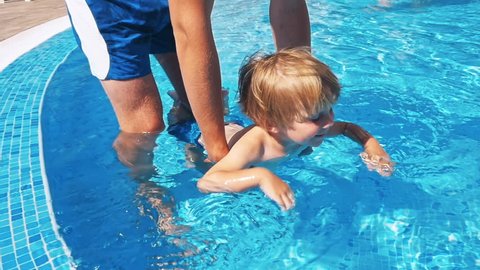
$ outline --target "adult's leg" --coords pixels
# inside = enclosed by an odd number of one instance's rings
[[[168,124],[172,125],[180,123],[194,119],[185,89],[182,78],[177,56],[176,52],[169,52],[171,53],[156,54],[155,57],[162,67],[173,86],[176,94],[174,94],[174,105],[170,110],[168,114]],[[169,92],[169,95],[172,96],[172,93]]]
[[[103,80],[102,84],[108,96],[116,114],[121,130],[114,142],[113,146],[117,153],[118,159],[126,166],[131,169],[132,178],[137,179],[149,179],[155,171],[153,163],[153,149],[155,146],[155,140],[159,132],[163,131],[165,127],[162,116],[162,106],[159,94],[155,83],[152,74],[139,78],[121,81],[115,80]]]
[[[169,52],[171,53],[156,54],[155,57],[162,67],[173,86],[177,94],[180,101],[188,108],[190,107],[185,89],[182,78],[177,55],[175,52]]]
[[[130,169],[130,174],[131,178],[139,181],[142,180],[149,180],[156,172],[156,168],[153,163],[154,156],[153,154],[153,150],[157,145],[155,141],[159,134],[157,133],[131,133],[120,131],[120,132],[112,145],[115,150],[118,158],[121,163]]]
[[[166,53],[162,54],[156,54],[155,56],[157,60],[163,68],[173,86],[176,94],[169,92],[168,94],[174,99],[174,107],[170,111],[168,117],[168,124],[171,125],[179,123],[190,120],[194,120],[192,112],[185,89],[183,82],[179,65],[177,55],[176,53]],[[228,98],[228,90],[222,89],[222,93],[224,110],[225,115],[229,113]]]
[[[307,46],[311,47],[310,24],[308,10],[305,0],[270,0],[270,22],[272,27],[273,35],[277,50],[288,47]]]
[[[103,80],[102,84],[109,98],[114,110],[121,129],[122,131],[131,133],[154,132],[158,132],[163,131],[165,127],[162,115],[163,111],[161,100],[154,80],[151,73],[143,77],[127,80]]]

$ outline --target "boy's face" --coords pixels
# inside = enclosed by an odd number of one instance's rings
[[[304,120],[300,122],[296,121],[291,127],[286,129],[285,134],[287,138],[296,143],[302,145],[316,147],[322,143],[329,128],[333,126],[334,120],[334,115],[333,111],[331,107],[328,107],[323,110],[310,116]]]

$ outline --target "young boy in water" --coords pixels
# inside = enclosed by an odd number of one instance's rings
[[[231,149],[227,155],[207,171],[197,184],[201,192],[240,192],[259,186],[263,192],[284,210],[294,207],[294,196],[288,184],[263,166],[279,161],[285,158],[311,152],[311,147],[319,147],[325,138],[344,135],[363,146],[364,150],[361,156],[368,167],[384,176],[390,176],[393,171],[393,164],[389,156],[375,138],[362,128],[352,123],[334,121],[333,107],[340,94],[339,82],[328,66],[313,57],[307,48],[296,48],[282,50],[274,54],[262,56],[254,55],[240,68],[239,87],[240,103],[245,114],[254,121],[254,125],[244,128],[229,124],[226,131]]]

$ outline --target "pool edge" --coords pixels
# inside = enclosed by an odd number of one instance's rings
[[[18,269],[26,267],[27,263],[35,269],[45,268],[48,265],[54,269],[76,269],[77,266],[71,256],[71,251],[63,238],[60,234],[59,227],[54,213],[48,180],[45,168],[45,162],[43,144],[42,124],[40,120],[35,128],[37,133],[35,138],[33,133],[33,140],[36,140],[38,144],[38,157],[37,164],[42,185],[39,191],[40,196],[44,195],[44,201],[49,219],[45,224],[51,228],[46,230],[50,230],[58,244],[57,248],[51,249],[46,246],[53,242],[47,242],[42,234],[46,231],[39,232],[38,235],[27,234],[23,241],[38,241],[44,249],[44,253],[33,253],[29,246],[27,251],[31,260],[25,259],[24,253],[18,252],[15,241],[13,241],[14,252],[9,254],[0,250],[0,269],[10,269],[7,265],[13,266],[13,262]],[[0,73],[6,69],[10,69],[15,61],[22,61],[24,55],[32,51],[43,44],[56,35],[68,30],[71,26],[67,15],[44,23],[19,33],[5,40],[0,42]],[[58,69],[70,55],[72,51],[70,49],[53,68],[42,87],[37,90],[41,91],[37,105],[37,119],[41,119],[45,94],[52,79]],[[11,82],[15,89],[20,88],[28,89],[23,84],[10,79],[6,80]],[[41,256],[48,258],[46,262],[41,262],[35,261]],[[14,262],[11,258],[4,260],[4,255],[15,255]],[[10,213],[10,226],[12,228],[12,213]],[[39,218],[38,211],[41,210],[36,209],[37,222]],[[57,258],[64,258],[63,263],[58,261]],[[23,227],[28,228],[24,220]],[[14,231],[10,228],[10,232],[13,236]]]
[[[52,228],[58,241],[61,242],[65,254],[69,259],[70,268],[75,270],[75,264],[71,255],[71,251],[63,238],[59,232],[59,226],[56,220],[55,214],[53,209],[52,200],[48,178],[46,172],[44,153],[43,142],[42,121],[40,120],[38,126],[38,140],[39,154],[40,166],[45,195],[47,202],[47,207],[49,212]],[[40,99],[38,117],[42,119],[43,106],[45,94],[52,79],[58,69],[66,60],[71,55],[72,51],[68,52],[64,58],[59,62],[50,75],[46,83]]]
[[[59,18],[58,18],[36,26],[15,35],[7,39],[0,42],[0,52],[9,52],[7,53],[2,53],[0,59],[0,73],[9,65],[21,56],[46,41],[50,38],[59,33],[68,29],[71,25],[68,16],[64,16]]]

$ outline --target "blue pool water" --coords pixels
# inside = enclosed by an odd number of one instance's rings
[[[337,119],[358,123],[377,137],[398,164],[393,177],[384,178],[367,170],[358,156],[362,148],[345,138],[330,139],[308,156],[291,160],[280,165],[275,172],[290,184],[296,195],[297,207],[284,213],[258,190],[237,194],[200,194],[194,185],[202,173],[185,167],[184,142],[164,131],[157,139],[152,159],[158,173],[149,179],[133,180],[128,169],[121,164],[111,146],[119,131],[113,113],[98,81],[89,76],[87,62],[75,47],[72,33],[62,33],[49,42],[50,46],[71,46],[68,56],[54,73],[45,92],[42,113],[43,150],[53,209],[60,233],[71,252],[71,256],[78,269],[395,269],[472,269],[480,268],[480,70],[479,1],[391,1],[391,6],[383,6],[374,1],[310,1],[313,52],[317,57],[331,66],[343,85],[341,98],[335,109]],[[215,34],[221,61],[223,85],[230,90],[231,118],[236,117],[246,121],[235,102],[237,71],[244,57],[258,50],[273,51],[265,1],[249,4],[248,12],[242,12],[230,1],[217,1],[213,17]],[[167,112],[172,103],[166,93],[171,87],[159,66],[155,64],[154,70]],[[159,229],[159,223],[172,225],[176,231]]]

